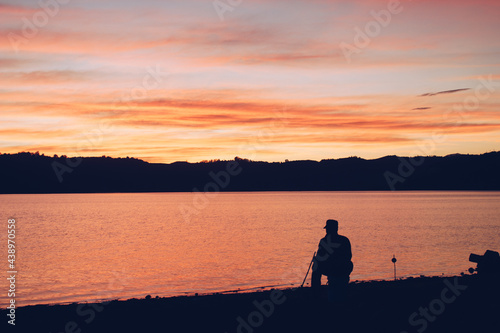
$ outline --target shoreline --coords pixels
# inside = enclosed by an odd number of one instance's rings
[[[267,291],[274,289],[288,290],[300,287],[300,283],[287,283],[289,284],[284,284],[260,286],[251,286],[243,288],[231,289],[224,289],[209,291],[180,291],[175,293],[162,295],[150,294],[154,298],[169,299],[179,297],[189,297],[202,296],[221,295],[238,294]],[[33,306],[50,306],[93,303],[104,303],[114,301],[126,301],[136,299],[144,299],[147,295],[142,295],[132,295],[129,297],[120,297],[97,299],[91,299],[85,298],[84,300],[64,301],[59,302],[41,301],[39,302],[35,300],[33,304],[24,304],[16,307],[21,308]],[[451,274],[441,273],[441,275],[417,275],[417,274],[400,277],[396,280],[403,280],[421,278],[447,278],[457,276],[456,274]],[[369,278],[367,279],[362,279],[350,280],[349,284],[354,284],[376,282],[389,282],[394,281],[394,278]],[[309,288],[310,284],[310,274],[309,274],[303,288]],[[5,309],[8,303],[0,304],[0,310]],[[326,276],[323,279],[323,284],[326,284]]]
[[[112,332],[117,331],[172,332],[228,332],[247,333],[260,332],[331,331],[337,324],[335,332],[415,332],[425,327],[425,332],[457,332],[500,331],[500,320],[496,319],[500,306],[500,289],[497,283],[485,284],[478,275],[421,277],[393,280],[351,282],[349,286],[349,299],[343,307],[333,306],[326,301],[326,286],[322,286],[322,295],[320,299],[312,298],[311,288],[275,288],[247,292],[215,293],[193,296],[151,297],[90,303],[74,303],[63,305],[32,305],[16,308],[16,327],[7,324],[7,310],[2,308],[0,315],[8,329],[42,332]],[[419,310],[427,308],[427,316]]]
[[[500,192],[500,189],[399,189],[395,190],[387,189],[366,189],[336,190],[337,189],[329,190],[295,190],[291,189],[283,190],[269,190],[264,189],[260,190],[222,190],[218,193],[256,193],[263,192],[261,193],[280,192],[310,192],[314,193],[316,192],[320,193],[329,192],[382,192],[391,193],[406,192],[404,193],[413,192]],[[89,191],[73,192],[24,192],[0,193],[0,195],[21,195],[44,194],[146,194],[171,193],[173,194],[178,193],[182,194],[187,193],[198,193],[191,190],[184,191],[122,191],[106,192],[102,191],[96,192]]]

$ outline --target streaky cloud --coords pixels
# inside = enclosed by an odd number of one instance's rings
[[[464,91],[470,90],[472,88],[463,88],[459,89],[456,89],[443,91],[432,93],[427,93],[420,95],[419,96],[419,97],[434,96],[442,94],[449,94]]]

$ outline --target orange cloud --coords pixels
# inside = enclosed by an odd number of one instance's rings
[[[41,85],[45,85],[69,83],[81,82],[91,77],[90,73],[79,72],[66,70],[61,71],[44,71],[22,72],[4,72],[0,79],[0,85],[15,85],[20,86]]]

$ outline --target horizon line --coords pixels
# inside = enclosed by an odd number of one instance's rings
[[[325,158],[320,160],[306,159],[291,160],[287,159],[283,161],[276,161],[254,160],[244,157],[236,156],[232,159],[222,159],[216,158],[209,160],[202,160],[194,162],[184,161],[180,160],[171,162],[150,162],[141,158],[128,156],[122,157],[116,157],[103,155],[99,156],[72,156],[53,154],[55,155],[47,155],[38,151],[34,152],[28,151],[23,151],[15,153],[4,153],[0,152],[0,155],[10,155],[27,154],[52,158],[67,158],[71,159],[80,158],[101,158],[124,159],[135,159],[150,164],[164,164],[185,163],[192,164],[209,163],[226,162],[238,160],[253,162],[276,163],[281,163],[302,162],[307,161],[314,162],[318,162],[333,160],[338,160],[355,158],[370,161],[390,157],[408,158],[425,157],[445,157],[459,155],[478,156],[493,153],[500,153],[500,150],[494,150],[481,153],[454,153],[443,155],[415,155],[411,156],[397,155],[386,155],[374,158],[366,158],[354,155],[345,157],[331,158]]]

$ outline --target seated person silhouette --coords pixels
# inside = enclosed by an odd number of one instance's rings
[[[315,295],[319,296],[322,275],[326,275],[328,279],[328,301],[334,303],[341,303],[345,302],[348,283],[350,278],[349,276],[353,269],[351,246],[349,239],[346,237],[338,234],[338,221],[334,220],[327,220],[325,228],[326,230],[326,236],[320,241],[317,253],[313,261],[313,271],[311,277],[311,286]]]

